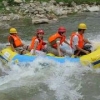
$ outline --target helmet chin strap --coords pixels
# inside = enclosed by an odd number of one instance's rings
[[[61,35],[64,33],[62,32],[57,32]]]

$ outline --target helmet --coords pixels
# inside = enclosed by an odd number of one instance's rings
[[[62,26],[58,28],[58,31],[59,33],[66,32],[66,31],[65,27]]]
[[[38,29],[37,32],[37,34],[44,34],[44,30],[40,29]]]
[[[78,29],[87,29],[87,28],[86,24],[82,23],[80,23],[78,27]]]
[[[10,32],[11,34],[16,33],[17,33],[17,30],[14,28],[10,28]]]

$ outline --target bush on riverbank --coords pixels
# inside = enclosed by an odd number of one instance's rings
[[[100,4],[100,0],[56,0],[54,1],[60,2],[64,2],[70,4],[71,2],[75,2],[77,4],[83,4],[84,3],[91,4],[95,3]],[[48,2],[48,0],[36,0],[39,1],[44,1]],[[25,1],[29,1],[31,0],[27,0]]]
[[[64,2],[70,4],[72,3],[70,2],[75,2],[77,4],[82,4],[87,3],[88,4],[92,4],[97,3],[95,4],[100,4],[100,0],[54,0],[57,2]],[[9,5],[14,5],[15,4],[16,6],[16,3],[14,3],[14,0],[8,0]],[[48,0],[32,0],[34,1],[38,1],[42,2],[43,1],[48,2]],[[26,0],[24,1],[29,2],[31,0]],[[5,0],[0,0],[0,2],[4,1]]]

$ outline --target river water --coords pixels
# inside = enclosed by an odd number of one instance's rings
[[[0,100],[100,100],[100,69],[93,69],[91,64],[90,68],[89,66],[83,67],[81,64],[77,63],[65,62],[67,63],[62,64],[51,61],[47,59],[40,58],[28,64],[16,65],[12,64],[11,62],[6,65],[3,65],[0,61]],[[19,34],[25,43],[25,44],[29,44],[33,35],[34,35],[37,28],[41,28],[45,30],[45,35],[44,39],[46,40],[49,35],[56,32],[59,26],[65,26],[67,30],[67,35],[68,41],[70,35],[72,31],[77,31],[77,27],[79,23],[83,22],[87,24],[87,28],[85,36],[91,41],[98,42],[100,41],[100,13],[98,12],[88,12],[86,13],[82,13],[75,15],[71,15],[66,18],[63,18],[56,22],[48,24],[32,25],[30,20],[22,20],[18,21],[8,22],[11,26],[16,27],[19,33]],[[7,38],[9,31],[10,30],[1,30],[0,35],[0,48],[1,48],[5,47],[8,43],[7,42]],[[46,64],[41,64],[41,63],[45,63]]]

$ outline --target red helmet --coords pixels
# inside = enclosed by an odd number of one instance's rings
[[[38,29],[37,32],[37,34],[44,34],[44,30],[40,29]]]
[[[62,27],[59,27],[58,31],[59,33],[63,33],[67,31],[66,30],[65,27],[61,26]]]

